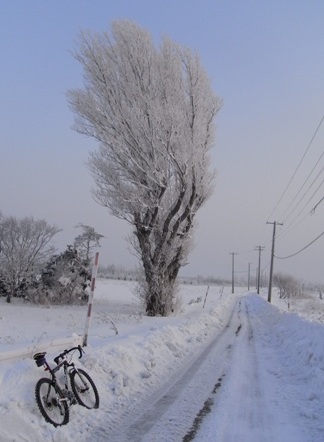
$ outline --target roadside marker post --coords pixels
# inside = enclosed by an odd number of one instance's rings
[[[83,338],[83,346],[87,346],[88,337],[90,322],[92,310],[93,300],[94,296],[95,284],[98,268],[99,254],[99,252],[96,252],[94,263],[92,271],[91,285],[91,289],[88,301],[88,305],[86,321]]]

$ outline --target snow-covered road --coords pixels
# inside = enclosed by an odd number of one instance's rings
[[[188,442],[192,440],[198,441],[229,442],[245,441],[254,442],[287,442],[324,441],[323,425],[307,409],[307,397],[305,397],[305,381],[310,389],[316,389],[317,382],[323,382],[323,372],[319,372],[316,380],[306,376],[302,368],[300,373],[295,365],[294,347],[290,353],[286,348],[284,336],[280,340],[280,329],[278,330],[278,318],[274,320],[272,307],[257,296],[244,296],[230,307],[229,319],[202,350],[194,354],[186,365],[176,372],[155,390],[140,398],[121,414],[109,433],[109,440],[117,442]],[[107,441],[107,419],[102,425],[92,430],[96,441]],[[323,399],[319,405],[323,408]],[[313,401],[312,394],[308,400]]]
[[[198,423],[206,412],[210,401],[213,395],[221,385],[224,376],[228,368],[232,348],[240,327],[238,303],[231,307],[230,317],[224,328],[219,331],[202,351],[196,353],[187,364],[174,374],[162,385],[156,390],[140,401],[132,408],[132,412],[119,422],[117,430],[110,435],[111,440],[123,442],[129,441],[136,442],[150,442],[157,441],[161,442],[190,441],[195,434]],[[95,432],[97,440],[107,441],[106,427],[101,428],[102,438],[98,436],[101,431]]]
[[[289,354],[283,353],[278,341],[276,333],[266,321],[266,304],[255,296],[248,296],[240,299],[232,308],[229,319],[203,350],[192,357],[189,363],[174,374],[155,391],[143,397],[122,414],[122,418],[114,423],[113,430],[109,435],[109,440],[121,442],[188,442],[192,440],[198,441],[229,442],[245,441],[254,442],[296,442],[324,440],[324,434],[321,428],[315,428],[314,423],[305,413],[304,407],[300,407],[300,403],[305,403],[303,384],[298,391],[298,379],[291,379],[291,368],[297,367],[289,367]],[[96,441],[107,441],[107,420],[103,425],[94,429],[93,435]],[[260,316],[260,309],[265,311]]]
[[[81,364],[94,378],[100,394],[100,409],[88,410],[78,406],[72,407],[69,425],[56,428],[44,421],[37,408],[34,397],[35,382],[45,374],[29,359],[0,364],[0,442],[38,442],[46,440],[56,442],[98,442],[191,442],[320,442],[324,441],[324,326],[315,320],[315,311],[322,312],[323,302],[308,299],[300,303],[311,315],[313,322],[305,320],[296,314],[287,313],[266,302],[263,296],[236,291],[235,295],[211,286],[205,309],[201,307],[207,287],[184,286],[182,293],[183,305],[181,313],[170,318],[149,318],[140,314],[132,300],[130,284],[99,281],[89,344]],[[42,337],[65,336],[83,326],[84,308],[78,306],[41,308],[15,301],[16,305],[1,304],[0,327],[0,351],[5,351],[34,341],[36,348]]]
[[[258,442],[287,442],[324,441],[323,399],[322,392],[324,376],[323,355],[322,351],[320,367],[311,365],[312,349],[307,353],[304,346],[312,333],[321,332],[323,337],[323,327],[309,323],[304,323],[298,318],[275,314],[274,308],[255,295],[241,298],[239,315],[241,327],[231,350],[230,361],[222,386],[214,397],[214,405],[202,425],[194,441],[233,442],[241,441]],[[300,333],[295,329],[300,325]],[[300,344],[303,336],[304,343]]]

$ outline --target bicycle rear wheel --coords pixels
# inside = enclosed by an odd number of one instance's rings
[[[81,369],[77,369],[71,373],[71,387],[77,401],[81,405],[89,409],[95,408],[99,408],[99,396],[97,388],[94,382],[91,378],[88,373]]]
[[[54,425],[55,427],[67,424],[69,420],[69,409],[65,399],[62,402],[63,397],[61,392],[57,388],[54,382],[47,378],[41,378],[37,383],[35,389],[35,395],[37,403],[41,413],[46,421]]]

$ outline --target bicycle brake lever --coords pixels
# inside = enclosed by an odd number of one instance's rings
[[[82,357],[82,354],[85,353],[81,346],[79,345],[78,344],[79,355],[79,359],[83,358]]]

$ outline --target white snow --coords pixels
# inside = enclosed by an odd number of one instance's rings
[[[195,441],[238,442],[322,442],[324,438],[324,326],[323,301],[312,297],[302,300],[293,300],[289,312],[286,302],[273,293],[271,305],[266,302],[266,293],[260,295],[237,288],[232,295],[230,288],[210,286],[205,308],[203,307],[207,286],[181,285],[182,311],[169,318],[152,318],[144,316],[133,294],[131,282],[97,280],[88,344],[84,358],[78,363],[88,371],[97,385],[100,396],[100,409],[90,410],[74,405],[70,411],[70,422],[65,426],[55,428],[44,420],[37,407],[34,397],[35,383],[47,374],[30,359],[0,362],[0,442],[23,441],[27,442],[50,441],[56,442],[89,441],[190,441],[190,433]],[[37,307],[16,299],[9,305],[0,297],[0,353],[33,345],[36,353],[39,343],[83,333],[87,310],[85,306],[57,307]],[[48,348],[48,360],[52,361],[57,354]]]

